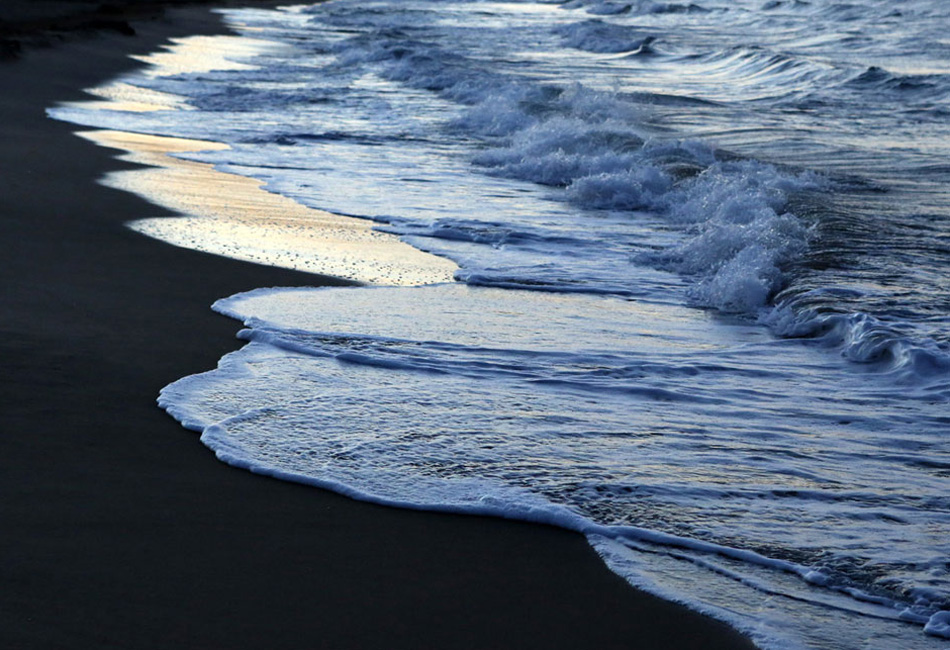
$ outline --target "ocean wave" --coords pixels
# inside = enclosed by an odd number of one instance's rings
[[[734,99],[751,100],[773,100],[802,96],[823,87],[837,78],[838,72],[833,66],[786,53],[773,51],[762,47],[738,46],[723,50],[694,56],[686,69],[694,69],[693,74],[702,75],[728,84]],[[724,97],[723,101],[735,101]]]
[[[561,36],[568,47],[596,53],[619,53],[636,51],[646,42],[652,42],[655,36],[647,34],[636,28],[625,25],[620,25],[599,20],[589,20],[581,22],[560,26],[553,31]]]
[[[562,199],[588,210],[633,211],[648,210],[662,214],[670,226],[682,232],[682,242],[666,248],[636,255],[634,261],[677,272],[691,282],[687,294],[694,305],[755,317],[771,324],[776,335],[793,337],[810,336],[840,349],[845,359],[924,380],[947,369],[946,352],[926,342],[914,341],[876,323],[871,315],[850,319],[812,318],[806,310],[787,305],[772,311],[773,299],[795,279],[792,270],[808,253],[815,225],[790,211],[791,200],[799,194],[829,192],[835,182],[810,171],[788,171],[754,160],[717,160],[717,153],[698,142],[658,142],[646,140],[625,119],[595,121],[591,115],[616,117],[608,107],[615,101],[578,86],[558,97],[556,115],[543,120],[523,115],[518,101],[507,104],[505,123],[514,126],[503,145],[476,154],[472,161],[492,174],[558,188]],[[529,287],[513,277],[462,271],[459,278],[470,283],[491,286]],[[557,284],[540,287],[550,290],[586,290],[586,285],[572,288]],[[795,310],[794,327],[783,310]]]
[[[700,4],[694,3],[659,2],[651,0],[638,0],[625,2],[612,0],[571,0],[560,5],[565,9],[583,9],[589,14],[606,16],[632,14],[632,15],[661,14],[703,13],[711,10]]]
[[[688,293],[696,304],[729,312],[752,314],[766,306],[789,279],[784,270],[808,251],[809,229],[796,215],[786,211],[790,193],[819,188],[825,182],[818,176],[807,172],[796,176],[781,172],[773,166],[753,161],[715,163],[693,179],[687,180],[665,198],[670,219],[685,226],[686,238],[682,243],[652,256],[655,260],[692,278],[695,282]]]
[[[694,580],[697,567],[726,579],[713,590],[740,588],[872,620],[912,622],[939,635],[947,603],[944,580],[928,580],[927,557],[908,567],[895,562],[893,544],[907,546],[906,536],[883,544],[863,535],[868,528],[884,531],[919,529],[947,516],[938,476],[907,471],[933,459],[927,446],[889,434],[883,425],[899,415],[904,401],[860,380],[850,387],[849,373],[838,374],[830,413],[822,395],[831,388],[806,348],[771,342],[760,352],[741,344],[729,355],[717,345],[676,348],[694,321],[680,308],[658,310],[629,301],[473,289],[456,284],[412,289],[264,289],[218,301],[216,311],[245,320],[247,347],[224,358],[216,371],[181,380],[163,390],[160,404],[186,425],[202,432],[202,439],[224,461],[257,472],[331,489],[357,498],[403,507],[498,516],[543,522],[611,541],[623,557],[604,557],[613,569],[637,584],[652,573],[645,566],[630,566],[627,551],[657,553],[685,562]],[[683,589],[695,607],[707,612],[702,590]],[[630,416],[631,403],[647,418],[643,432]],[[761,357],[783,357],[788,365],[759,365]],[[542,315],[545,328],[514,327]],[[708,323],[687,336],[705,338],[711,335]],[[670,339],[652,348],[643,336]],[[803,426],[809,433],[809,447],[799,445]],[[941,425],[918,420],[932,435]],[[774,419],[764,432],[763,409]],[[739,529],[728,524],[734,516],[746,523]],[[632,317],[645,308],[654,320]],[[781,524],[794,511],[796,526]],[[931,418],[940,409],[922,405]],[[655,317],[668,326],[657,333]]]
[[[941,393],[944,399],[950,398],[950,348],[931,339],[908,336],[897,326],[884,322],[870,314],[858,312],[848,313],[821,312],[813,309],[797,309],[793,299],[763,314],[761,320],[780,336],[795,338],[808,338],[839,350],[842,356],[850,361],[871,366],[881,372],[892,374],[901,380],[902,385],[917,384],[927,388],[927,394],[936,398]]]
[[[651,210],[663,212],[671,225],[683,231],[684,242],[656,253],[640,255],[636,261],[661,265],[691,278],[694,284],[691,295],[696,304],[734,312],[751,313],[767,304],[770,298],[785,285],[783,269],[807,251],[808,230],[798,218],[784,210],[790,193],[818,188],[823,182],[815,173],[788,174],[758,161],[716,162],[716,154],[702,143],[644,141],[630,123],[619,119],[609,108],[613,100],[597,102],[599,95],[580,87],[558,98],[561,115],[536,122],[508,137],[503,146],[488,149],[476,155],[472,161],[492,174],[564,189],[562,199],[589,210]],[[600,111],[587,110],[593,101]],[[595,119],[606,114],[612,121]]]
[[[876,66],[871,66],[845,82],[844,86],[853,89],[869,92],[882,92],[895,93],[917,99],[943,100],[950,99],[950,75],[942,74],[897,74]]]

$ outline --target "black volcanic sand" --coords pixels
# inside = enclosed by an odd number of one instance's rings
[[[0,233],[3,297],[0,330],[0,646],[9,649],[277,648],[740,648],[752,646],[726,626],[632,589],[607,569],[581,536],[554,528],[492,519],[411,512],[358,503],[323,491],[261,477],[226,466],[154,404],[159,388],[183,376],[212,368],[223,354],[236,348],[239,324],[209,311],[214,299],[260,286],[333,284],[331,279],[233,261],[165,245],[123,228],[124,221],[164,213],[140,198],[95,184],[104,172],[127,167],[107,151],[71,134],[75,127],[45,118],[44,108],[58,101],[84,98],[81,88],[93,86],[135,65],[126,55],[151,51],[171,35],[222,32],[216,18],[200,7],[159,13],[154,12],[152,20],[129,23],[136,37],[114,29],[74,32],[66,39],[41,25],[15,61],[0,63]]]

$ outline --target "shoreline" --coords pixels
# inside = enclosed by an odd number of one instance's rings
[[[309,208],[291,199],[265,190],[259,180],[214,169],[213,165],[175,157],[178,153],[228,148],[220,143],[106,130],[78,131],[77,135],[106,148],[124,151],[120,158],[143,167],[110,174],[99,182],[105,186],[130,192],[181,216],[138,219],[127,224],[132,230],[174,245],[259,264],[301,271],[356,284],[418,285],[451,282],[457,267],[453,262],[415,249],[394,235],[376,230],[372,222]]]
[[[113,32],[85,33],[50,49],[26,48],[17,61],[0,63],[0,82],[7,91],[0,100],[0,186],[7,294],[0,338],[6,373],[0,388],[2,415],[0,498],[0,628],[9,648],[268,648],[288,644],[330,648],[740,648],[753,646],[726,625],[634,589],[608,570],[582,536],[552,527],[487,518],[406,511],[357,502],[321,490],[261,477],[224,464],[154,404],[160,387],[184,376],[212,368],[223,354],[238,347],[238,323],[210,311],[213,300],[258,287],[344,284],[336,279],[243,262],[171,246],[132,231],[123,224],[136,219],[175,215],[138,197],[96,183],[104,174],[137,166],[75,135],[81,128],[47,118],[44,111],[51,103],[87,98],[82,91],[138,65],[129,55],[149,53],[173,36],[227,32],[208,7],[192,7],[134,25],[134,38]]]

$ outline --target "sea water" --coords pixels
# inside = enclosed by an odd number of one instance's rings
[[[212,52],[204,68],[180,68],[161,61],[112,85],[160,110],[70,104],[50,110],[54,117],[92,126],[228,144],[179,156],[261,180],[268,190],[312,207],[363,220],[457,266],[453,283],[322,289],[263,289],[221,299],[213,308],[246,323],[245,346],[208,371],[165,387],[159,402],[229,464],[399,507],[485,514],[554,524],[585,534],[610,568],[635,585],[727,621],[767,648],[939,648],[950,638],[950,43],[950,6],[939,0],[884,1],[766,0],[495,2],[472,0],[335,0],[315,5],[224,12],[239,37],[184,39],[172,47]],[[161,225],[131,226],[165,238]]]

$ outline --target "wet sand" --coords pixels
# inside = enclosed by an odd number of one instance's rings
[[[332,284],[339,280],[188,251],[146,237],[122,225],[132,220],[173,215],[135,195],[95,183],[103,174],[135,165],[73,133],[75,127],[45,118],[44,108],[56,102],[85,98],[80,89],[96,85],[137,64],[126,55],[151,51],[172,35],[221,32],[219,22],[204,8],[176,9],[161,15],[157,3],[137,3],[126,21],[122,4],[112,3],[112,17],[132,27],[134,37],[117,28],[82,28],[63,37],[37,26],[17,59],[0,63],[0,228],[4,295],[0,325],[0,468],[0,639],[4,648],[380,648],[751,648],[726,626],[637,591],[609,572],[581,536],[553,528],[491,519],[403,511],[359,503],[315,489],[264,478],[226,466],[154,404],[160,387],[176,379],[212,367],[223,354],[237,347],[237,323],[209,311],[214,299],[257,287]]]

